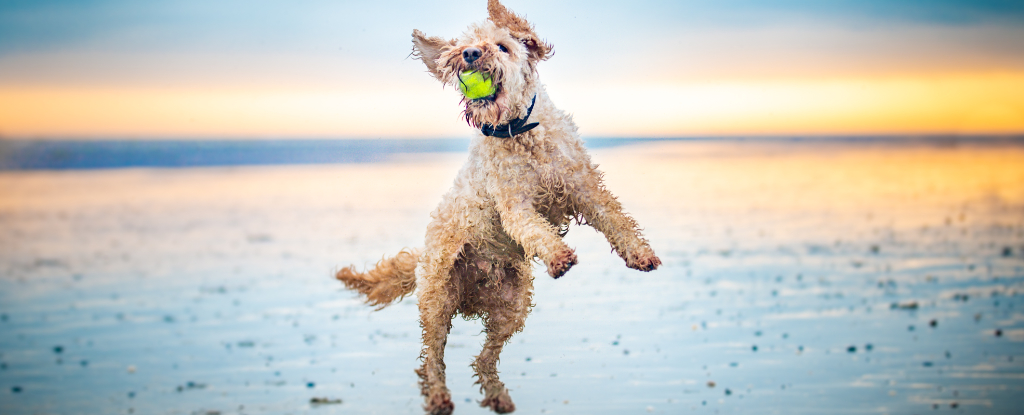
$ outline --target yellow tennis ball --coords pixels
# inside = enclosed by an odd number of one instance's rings
[[[462,72],[459,76],[459,82],[458,86],[461,92],[469,99],[477,99],[487,97],[495,94],[496,90],[489,75],[472,70]]]

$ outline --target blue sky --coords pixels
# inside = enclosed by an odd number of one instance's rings
[[[594,86],[642,83],[649,86],[757,80],[889,77],[976,73],[1021,73],[1024,66],[1024,2],[1014,1],[580,1],[508,0],[505,5],[531,19],[540,35],[555,45],[556,57],[540,67],[554,97],[582,106],[593,100]],[[0,87],[226,88],[334,90],[338,94],[369,88],[388,94],[440,94],[415,60],[407,59],[413,27],[432,35],[455,37],[470,23],[486,19],[485,1],[402,1],[378,2],[314,1],[199,1],[150,2],[105,0],[97,1],[8,1],[0,3]],[[452,127],[423,134],[444,135],[457,131]]]
[[[0,58],[7,60],[27,53],[86,53],[117,54],[126,57],[165,54],[220,54],[225,56],[269,54],[326,55],[389,61],[407,56],[410,30],[417,27],[430,34],[454,36],[468,23],[486,18],[484,1],[395,1],[385,2],[318,1],[183,1],[146,2],[117,0],[41,1],[4,1],[0,5]],[[1024,34],[1024,1],[954,1],[950,0],[858,1],[554,1],[509,1],[509,7],[525,13],[561,52],[610,54],[606,47],[646,50],[652,39],[667,38],[680,41],[683,47],[658,49],[662,55],[682,55],[687,51],[686,43],[697,43],[702,34],[727,32],[747,33],[806,28],[810,35],[818,28],[829,28],[822,39],[806,38],[802,44],[774,45],[777,49],[798,49],[818,42],[822,53],[831,45],[838,52],[864,54],[836,33],[872,35],[912,30],[956,31]],[[992,34],[942,48],[943,39],[893,38],[889,40],[907,53],[922,49],[989,55],[991,62],[1006,58],[1005,64],[1019,68],[1024,42]],[[757,44],[757,37],[743,39]]]

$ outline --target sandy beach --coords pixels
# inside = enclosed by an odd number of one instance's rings
[[[1019,413],[1024,384],[1024,276],[1024,147],[1018,144],[697,141],[649,143],[593,150],[609,187],[644,228],[665,266],[649,275],[627,269],[600,234],[587,227],[573,227],[566,238],[581,263],[557,281],[535,266],[536,305],[524,332],[514,337],[498,367],[521,414],[773,413],[802,414]],[[299,414],[422,414],[415,373],[420,344],[415,296],[375,313],[331,277],[335,270],[349,264],[368,265],[405,247],[420,246],[430,213],[452,182],[465,153],[408,154],[377,163],[322,165],[0,172],[0,414]],[[481,322],[457,319],[447,346],[447,376],[458,414],[485,414],[468,365],[482,343]]]

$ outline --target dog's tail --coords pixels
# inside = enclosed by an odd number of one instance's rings
[[[381,259],[375,267],[363,273],[357,272],[354,266],[344,268],[337,272],[336,277],[349,289],[354,289],[367,298],[366,302],[370,305],[378,306],[378,310],[383,308],[413,292],[416,286],[415,270],[417,265],[419,254],[417,250],[404,249],[393,257]]]

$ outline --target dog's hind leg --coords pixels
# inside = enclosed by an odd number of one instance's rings
[[[452,324],[452,319],[456,310],[460,293],[456,284],[448,284],[446,280],[426,280],[431,282],[422,287],[418,297],[423,339],[423,347],[421,353],[422,367],[416,370],[420,378],[421,392],[425,398],[425,410],[432,415],[450,415],[454,409],[449,390],[446,386],[444,355],[445,347]]]
[[[484,317],[486,336],[484,347],[472,365],[484,396],[481,406],[489,408],[498,414],[514,412],[515,406],[503,382],[499,380],[497,366],[502,349],[512,336],[522,330],[531,307],[532,289],[532,281],[530,275],[530,263],[524,262],[517,267],[509,267],[504,270],[504,277],[498,285],[486,295],[487,311]]]

